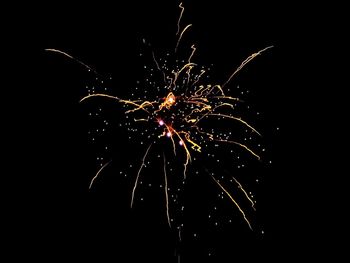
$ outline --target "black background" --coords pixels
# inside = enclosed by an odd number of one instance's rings
[[[7,243],[14,251],[11,256],[24,256],[40,259],[82,260],[94,256],[118,262],[146,262],[159,259],[163,262],[174,262],[174,239],[159,218],[159,211],[148,211],[147,218],[140,218],[145,212],[132,212],[129,208],[129,190],[119,186],[116,192],[113,184],[101,186],[105,191],[88,191],[88,184],[95,167],[86,140],[86,128],[78,101],[80,97],[83,73],[81,67],[61,57],[46,53],[44,48],[54,48],[66,51],[103,73],[112,74],[114,85],[123,90],[135,81],[133,62],[140,35],[148,38],[155,48],[167,47],[173,36],[178,16],[177,2],[165,3],[136,1],[138,2],[107,4],[101,2],[86,4],[59,3],[25,7],[8,21],[13,26],[8,39],[13,39],[17,54],[26,54],[12,59],[16,73],[13,77],[11,95],[17,98],[11,105],[14,115],[10,120],[15,143],[11,147],[9,180],[5,200]],[[279,126],[281,131],[267,139],[271,144],[273,165],[264,181],[262,198],[263,220],[268,230],[264,238],[245,237],[244,233],[226,233],[215,249],[228,263],[240,258],[249,259],[254,257],[280,262],[291,257],[297,259],[328,253],[329,248],[318,252],[330,240],[326,238],[328,230],[325,218],[333,218],[333,203],[329,201],[330,190],[320,188],[329,181],[318,171],[333,175],[338,173],[329,167],[329,142],[323,134],[327,134],[329,129],[323,116],[328,113],[324,95],[327,84],[326,76],[331,70],[324,63],[332,54],[325,49],[336,30],[323,21],[324,13],[317,8],[308,8],[302,5],[241,3],[191,1],[185,4],[185,21],[194,25],[191,34],[198,46],[199,55],[223,69],[232,68],[253,51],[274,45],[273,49],[253,62],[242,77],[241,81],[252,87],[253,102],[266,115],[266,128]],[[203,246],[190,243],[186,248],[188,258],[201,260]]]

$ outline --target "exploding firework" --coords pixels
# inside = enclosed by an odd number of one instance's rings
[[[222,152],[234,154],[241,152],[247,153],[246,158],[261,160],[260,155],[253,142],[241,141],[238,133],[242,131],[256,137],[262,136],[258,130],[246,120],[242,118],[237,110],[244,101],[237,96],[231,95],[229,87],[232,79],[251,61],[273,46],[267,47],[250,55],[223,81],[213,82],[208,77],[210,69],[197,63],[195,59],[197,49],[195,44],[181,46],[183,39],[190,29],[192,24],[182,26],[182,18],[184,14],[184,8],[181,2],[179,6],[180,13],[177,23],[176,41],[174,49],[165,58],[159,57],[148,42],[144,38],[143,43],[147,48],[151,63],[145,67],[148,76],[131,91],[129,98],[124,98],[105,92],[97,92],[93,90],[87,95],[80,99],[80,103],[88,103],[92,100],[98,100],[102,104],[107,99],[121,106],[126,120],[119,125],[125,128],[131,140],[144,146],[142,158],[134,163],[138,168],[133,177],[133,183],[130,192],[130,207],[135,206],[141,177],[145,169],[152,160],[162,166],[164,197],[164,209],[167,222],[170,228],[176,229],[180,242],[183,225],[178,212],[185,209],[181,197],[186,180],[193,173],[202,173],[208,176],[217,187],[221,196],[226,196],[237,210],[248,227],[253,230],[252,224],[244,209],[234,195],[240,194],[250,205],[246,208],[255,211],[255,201],[250,193],[248,193],[236,177],[230,176],[226,178],[214,173],[208,158],[218,158]],[[70,55],[62,51],[54,49],[47,49],[47,51],[59,53],[77,62],[94,74],[98,74],[94,69]],[[94,183],[112,160],[103,163],[91,180],[89,187],[93,187]],[[241,191],[232,193],[232,185]],[[180,53],[180,48],[188,50]],[[232,127],[237,128],[233,132]]]

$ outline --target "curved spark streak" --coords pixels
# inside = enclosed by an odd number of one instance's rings
[[[45,49],[45,51],[47,51],[61,54],[67,57],[80,64],[86,68],[90,71],[92,71],[97,75],[99,75],[98,72],[86,64],[72,56],[67,53],[60,50],[54,49]]]
[[[169,214],[169,210],[168,193],[168,186],[167,182],[166,165],[166,160],[164,152],[163,151],[164,168],[164,177],[165,187],[164,185],[165,193],[166,209],[167,219],[170,229],[171,227],[170,218]]]
[[[176,149],[175,142],[172,135],[173,131],[175,131],[172,127],[167,125],[167,124],[164,123],[164,125],[165,125],[167,129],[170,134],[170,138],[172,142],[174,155],[176,156]]]
[[[235,144],[243,148],[249,152],[253,155],[259,160],[261,159],[259,155],[258,155],[245,145],[235,141],[226,140],[218,139],[212,139],[215,141],[227,143]]]
[[[164,83],[166,84],[166,77],[165,72],[161,69],[157,60],[153,51],[152,52],[152,56],[157,68],[162,74]]]
[[[186,152],[186,162],[184,164],[184,179],[186,179],[186,175],[187,167],[188,163],[192,161],[191,156],[186,144],[177,131],[173,129],[174,132],[178,137],[182,142],[183,140],[183,146]],[[190,142],[188,138],[187,139],[185,135],[186,140]],[[184,132],[182,133],[189,134],[185,132]]]
[[[229,82],[230,82],[234,75],[235,75],[247,64],[252,60],[263,52],[269,49],[273,48],[273,46],[269,46],[265,48],[255,53],[254,53],[244,60],[241,64],[231,75],[228,79],[222,86],[222,88]]]
[[[200,79],[201,77],[206,71],[202,69],[200,74],[196,77],[196,80],[192,83],[191,87],[195,85]]]
[[[238,185],[238,188],[241,189],[241,190],[245,195],[247,199],[251,202],[251,205],[254,211],[256,211],[255,205],[253,201],[249,196],[243,187],[237,179],[233,176],[232,177]]]
[[[138,171],[137,176],[135,180],[134,186],[132,191],[131,204],[131,209],[133,205],[134,196],[135,192],[138,182],[139,177],[142,169],[145,165],[145,159],[148,154],[149,151],[152,145],[152,142],[147,149],[144,156],[142,160],[142,163]]]
[[[139,110],[142,110],[150,114],[150,112],[144,108],[147,106],[153,106],[154,102],[145,101],[141,104],[135,103],[134,101],[128,100],[124,100],[117,97],[106,94],[101,93],[97,93],[95,94],[91,94],[84,97],[79,101],[80,103],[90,98],[95,97],[104,97],[116,100],[119,102],[126,104],[130,104],[137,107],[135,109],[129,110],[125,112],[126,114],[132,112]]]
[[[175,87],[176,80],[177,82],[178,77],[183,70],[188,67],[190,68],[191,67],[196,66],[196,64],[191,62],[186,64],[177,72],[174,72],[174,81],[173,79],[172,83]]]
[[[180,23],[184,10],[184,6],[183,8],[182,1],[179,5],[179,8],[181,8],[181,13],[180,13],[177,25],[177,29],[178,27],[176,35],[178,35],[180,30]]]
[[[226,194],[236,206],[239,210],[243,216],[244,219],[248,225],[251,230],[253,230],[249,221],[246,217],[245,213],[244,212],[240,207],[239,205],[228,191],[220,184],[218,180],[217,180],[211,175],[212,178],[218,185]]]
[[[191,46],[192,51],[189,57],[188,62],[189,63],[191,63],[191,60],[196,50],[196,48],[194,44]]]
[[[121,101],[121,99],[115,96],[110,95],[101,93],[94,93],[96,94],[91,94],[84,97],[79,101],[80,103],[92,97],[105,97],[113,99],[119,101],[117,102]]]
[[[233,100],[239,102],[244,102],[244,101],[240,99],[235,97],[225,96],[213,96],[212,98],[224,99]]]
[[[192,26],[192,24],[190,24],[186,26],[182,31],[179,37],[175,48],[175,52],[177,52],[178,47],[184,33],[188,28]]]
[[[89,185],[89,188],[90,190],[95,180],[99,175],[101,172],[111,161],[110,161],[106,163],[98,170],[98,171],[94,177],[92,179]]]

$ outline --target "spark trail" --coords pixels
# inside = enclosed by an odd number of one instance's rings
[[[167,179],[166,168],[166,160],[165,155],[163,152],[164,169],[164,181],[165,185],[164,186],[165,194],[166,210],[167,218],[169,227],[171,227],[169,212],[169,208],[168,187]]]
[[[133,207],[134,197],[135,193],[139,178],[141,171],[145,165],[145,160],[152,145],[153,144],[150,144],[146,151],[142,160],[142,163],[138,171],[135,181],[134,186],[132,192],[131,201],[131,206],[130,204],[131,209]]]
[[[108,162],[101,167],[96,174],[92,179],[89,185],[89,188],[90,190],[94,182],[99,175],[106,166],[110,164],[108,163],[112,162],[110,161]]]
[[[212,175],[212,178],[218,185],[226,194],[235,205],[238,209],[242,215],[244,219],[248,225],[251,230],[253,230],[249,221],[246,216],[244,212],[241,208],[237,202],[227,190],[220,184],[218,180],[216,180]]]

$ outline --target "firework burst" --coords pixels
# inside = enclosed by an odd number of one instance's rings
[[[165,213],[169,227],[177,230],[180,242],[183,225],[179,218],[177,210],[182,211],[184,206],[180,197],[187,178],[194,171],[202,167],[201,171],[206,173],[221,192],[221,196],[226,196],[237,210],[248,227],[253,230],[252,223],[230,189],[232,186],[226,187],[224,180],[212,171],[211,167],[203,165],[206,157],[227,149],[232,153],[245,152],[253,159],[260,160],[260,156],[254,144],[236,138],[237,133],[225,127],[236,127],[247,132],[252,136],[261,136],[258,130],[246,120],[241,117],[236,109],[244,102],[238,97],[231,95],[228,88],[232,79],[250,62],[272,46],[267,47],[248,56],[225,80],[218,82],[209,81],[208,74],[210,69],[197,63],[195,59],[197,50],[196,45],[181,46],[182,40],[191,28],[192,24],[181,26],[184,8],[181,2],[176,35],[177,39],[172,53],[168,53],[165,58],[159,58],[148,42],[143,39],[143,43],[148,49],[148,55],[151,59],[151,63],[144,66],[148,76],[133,89],[129,98],[122,98],[106,92],[99,92],[93,91],[81,98],[80,103],[86,103],[99,98],[102,104],[106,100],[110,100],[122,106],[123,113],[127,119],[119,125],[124,127],[132,140],[144,146],[142,159],[134,161],[138,168],[134,175],[133,186],[130,190],[130,207],[134,207],[137,197],[139,184],[144,170],[151,161],[155,159],[151,156],[158,156],[158,163],[162,165]],[[235,184],[247,202],[252,205],[248,208],[255,211],[255,202],[235,177],[230,176],[229,181]],[[70,55],[62,51],[54,49],[47,49],[47,51],[60,53],[79,63],[91,72],[97,73],[94,69]],[[93,187],[94,183],[111,161],[103,163],[91,181],[89,187]],[[180,47],[187,50],[186,55],[180,54]],[[179,173],[175,178],[169,178],[169,174],[174,175],[175,171]]]

